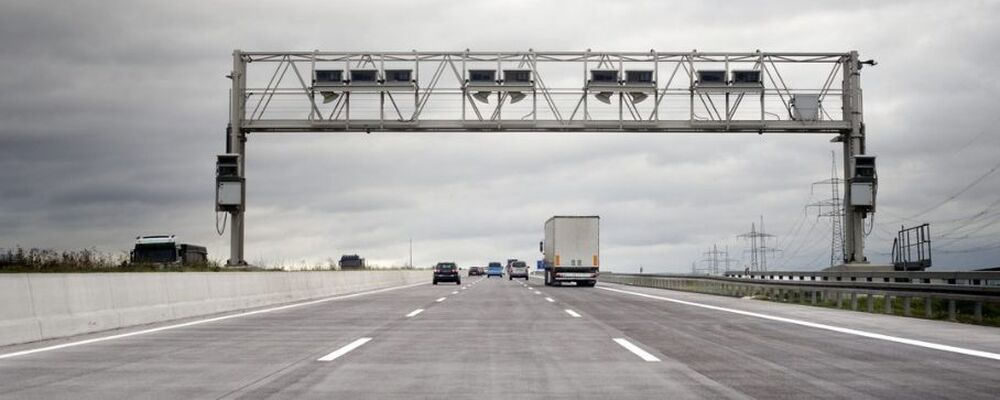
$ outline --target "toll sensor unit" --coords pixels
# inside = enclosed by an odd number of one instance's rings
[[[223,212],[235,212],[242,211],[245,197],[244,180],[240,175],[239,171],[240,167],[239,154],[223,154],[217,156],[216,183],[216,211]]]
[[[869,213],[875,211],[875,199],[877,191],[877,176],[875,164],[875,156],[867,155],[857,155],[852,158],[854,169],[854,175],[849,182],[850,186],[850,195],[851,205],[857,209]]]

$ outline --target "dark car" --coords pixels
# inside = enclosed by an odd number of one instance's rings
[[[460,274],[458,266],[452,262],[441,262],[434,267],[433,276],[433,284],[437,285],[439,281],[444,282],[456,282],[459,286],[461,283]]]
[[[477,266],[471,266],[470,268],[469,266],[468,276],[480,276],[484,274],[484,270],[483,267]]]

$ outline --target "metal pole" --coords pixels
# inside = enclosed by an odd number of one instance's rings
[[[241,50],[233,50],[233,69],[231,73],[232,86],[230,102],[230,127],[229,146],[232,151],[239,155],[239,178],[245,178],[245,147],[246,137],[242,127],[245,114],[245,103],[246,67]],[[246,265],[244,258],[244,240],[245,234],[244,215],[246,204],[245,187],[246,183],[244,179],[243,197],[240,208],[231,214],[231,225],[230,229],[231,239],[230,257],[227,262],[227,266]]]
[[[851,182],[854,177],[854,155],[864,154],[864,138],[860,80],[860,66],[857,51],[852,51],[844,60],[843,120],[850,122],[850,129],[842,134],[843,143],[844,169],[845,248],[845,263],[867,263],[864,251],[864,223],[865,213],[854,208],[851,201]]]

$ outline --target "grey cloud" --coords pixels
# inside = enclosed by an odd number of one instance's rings
[[[279,3],[226,2],[4,3],[0,13],[0,199],[0,246],[89,247],[122,250],[139,233],[176,233],[186,240],[209,245],[212,257],[224,260],[228,242],[214,232],[212,173],[214,155],[223,151],[231,50],[489,49],[764,50],[858,50],[881,63],[863,71],[869,151],[879,155],[881,185],[878,224],[870,240],[872,250],[886,253],[899,216],[909,216],[938,203],[995,164],[1000,142],[994,133],[997,54],[988,52],[1000,29],[994,22],[1000,11],[994,3],[882,2],[816,3],[777,1],[747,7],[717,1],[681,3],[572,1],[537,3],[379,1],[355,4],[309,3],[295,8]],[[824,192],[809,195],[810,184],[829,176],[829,137],[786,136],[439,134],[252,135],[248,146],[248,259],[314,263],[355,251],[383,264],[404,264],[409,237],[415,238],[415,260],[422,265],[444,258],[470,264],[512,256],[535,260],[542,224],[549,215],[574,213],[602,215],[605,266],[683,271],[712,243],[729,244],[733,255],[742,253],[743,243],[735,237],[762,215],[788,253],[787,267],[818,268],[825,262],[829,226],[809,215],[797,237],[789,239],[806,203],[824,198]],[[998,198],[1000,178],[994,176],[927,216],[944,233],[958,225],[945,221],[978,212]],[[998,252],[940,254],[939,268],[996,265]],[[987,237],[951,245],[958,250],[995,242],[992,228],[980,232]],[[341,15],[336,24],[315,15]],[[491,16],[489,25],[469,15]]]

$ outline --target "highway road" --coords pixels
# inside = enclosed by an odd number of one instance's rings
[[[608,284],[594,288],[544,287],[540,280],[518,281],[466,277],[462,285],[427,283],[208,319],[195,319],[46,342],[0,348],[0,398],[32,399],[243,398],[425,399],[596,399],[777,398],[928,398],[995,399],[1000,391],[1000,330],[993,328]]]

